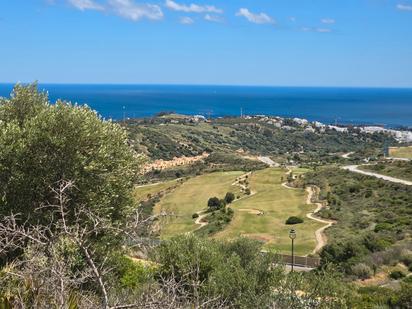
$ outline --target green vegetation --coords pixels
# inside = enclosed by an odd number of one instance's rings
[[[266,242],[266,248],[272,248],[287,253],[289,249],[288,226],[285,222],[292,215],[302,218],[312,210],[314,206],[305,204],[305,191],[298,189],[289,189],[282,186],[280,179],[285,174],[285,170],[279,169],[266,169],[255,172],[248,178],[249,186],[244,192],[245,197],[232,201],[230,210],[223,210],[229,200],[233,200],[235,194],[229,191],[223,199],[217,196],[224,196],[225,191],[239,190],[239,187],[232,185],[241,172],[214,173],[196,177],[186,182],[171,193],[162,198],[155,208],[155,213],[167,212],[173,215],[160,221],[160,236],[164,238],[196,230],[197,235],[213,235],[220,239],[231,239],[243,235]],[[309,254],[316,246],[315,231],[323,225],[310,219],[299,225],[299,238],[296,242],[296,249],[299,254]],[[194,214],[207,208],[212,213],[203,218],[201,222],[208,222],[208,224],[198,230],[195,220]],[[295,173],[300,175],[307,170],[297,169]]]
[[[184,177],[189,177],[198,176],[206,173],[221,172],[225,171],[228,172],[235,170],[244,171],[252,171],[266,168],[267,165],[258,161],[245,158],[237,154],[230,153],[224,153],[214,152],[206,159],[195,163],[191,165],[183,166],[161,170],[154,170],[141,177],[140,181],[145,183],[149,181],[152,182],[161,182],[170,179],[174,179]]]
[[[338,264],[348,276],[357,274],[353,272],[354,266],[360,263],[368,265],[371,269],[382,267],[386,265],[395,265],[403,260],[407,261],[412,248],[412,244],[409,236],[412,230],[412,212],[410,208],[412,204],[412,187],[386,182],[376,178],[352,173],[336,168],[322,168],[315,172],[307,174],[304,180],[305,185],[316,185],[321,188],[320,198],[328,203],[328,208],[321,211],[322,217],[335,219],[339,222],[327,230],[328,244],[321,253],[322,263],[333,263]]]
[[[37,92],[36,85],[16,86],[11,99],[0,99],[0,308],[252,308],[390,308],[410,308],[412,304],[412,188],[353,173],[331,166],[317,167],[324,163],[347,161],[329,152],[357,151],[355,159],[366,153],[376,157],[385,138],[382,134],[365,135],[350,129],[348,134],[309,132],[287,120],[288,130],[282,130],[269,123],[255,120],[225,118],[198,124],[187,122],[187,117],[166,113],[156,119],[131,121],[129,135],[117,124],[102,120],[91,109],[60,101],[50,105],[46,94]],[[328,244],[320,254],[323,263],[319,269],[306,273],[287,273],[272,250],[289,253],[288,223],[296,224],[295,252],[299,255],[310,254],[315,247],[315,232],[322,224],[304,217],[313,210],[303,189],[307,184],[320,187],[319,200],[327,206],[319,214],[338,221],[327,232]],[[151,158],[169,158],[183,154],[192,155],[207,151],[213,153],[204,161],[191,166],[151,172],[138,178],[138,169],[143,160],[135,151],[143,152]],[[314,169],[296,168],[287,176],[287,169],[265,168],[265,164],[235,153],[240,147],[250,154],[267,154],[284,162],[305,162]],[[409,174],[409,162],[396,162],[380,167],[385,174]],[[173,179],[140,187],[135,184],[164,179]],[[385,287],[371,286],[384,278]]]
[[[389,155],[392,157],[399,158],[403,158],[412,159],[412,146],[407,146],[409,147],[391,147],[389,150]]]
[[[316,163],[345,161],[337,153],[344,153],[350,151],[355,151],[354,158],[375,157],[382,154],[382,150],[386,140],[391,144],[395,144],[394,140],[382,134],[365,134],[352,128],[348,134],[342,134],[332,130],[310,132],[306,131],[295,123],[286,119],[285,125],[290,126],[291,130],[281,129],[270,123],[259,121],[255,119],[224,118],[218,119],[213,119],[211,123],[194,123],[177,118],[160,118],[156,117],[148,119],[136,119],[128,121],[127,126],[130,133],[130,137],[134,142],[134,146],[137,151],[145,153],[152,159],[163,159],[170,160],[174,157],[199,155],[204,152],[210,152],[233,153],[240,149],[253,154],[260,154],[270,155],[281,159],[292,160],[297,163],[304,162],[311,162]]]
[[[292,216],[290,217],[286,220],[285,224],[289,225],[293,225],[302,223],[305,221],[300,217]]]
[[[198,227],[191,216],[195,213],[206,209],[210,196],[225,196],[226,192],[231,191],[236,192],[237,188],[232,185],[237,177],[243,174],[240,172],[217,172],[192,178],[184,183],[170,194],[166,195],[156,206],[154,212],[158,214],[164,212],[169,213],[169,216],[161,220],[161,229],[160,234],[162,238],[167,238],[171,236],[180,234],[196,230]],[[216,199],[220,206],[220,198]]]
[[[216,304],[220,304],[229,308],[266,308],[274,306],[278,308],[306,308],[310,304],[318,308],[349,308],[353,297],[348,287],[339,282],[339,278],[328,272],[323,272],[310,274],[302,273],[291,276],[286,275],[282,269],[273,265],[276,258],[273,254],[260,254],[261,246],[258,242],[244,238],[229,242],[218,242],[202,238],[197,238],[191,235],[183,235],[161,244],[154,254],[155,260],[161,265],[159,270],[163,277],[179,281],[184,289],[181,293],[186,293],[201,301],[205,299],[216,299]],[[294,292],[298,290],[303,291],[298,298]]]
[[[50,190],[57,187],[59,182],[64,180],[73,182],[76,189],[71,191],[68,202],[72,211],[81,204],[85,204],[99,215],[106,216],[114,221],[121,220],[128,212],[133,204],[130,194],[137,169],[134,153],[126,143],[126,133],[119,125],[99,119],[91,109],[72,105],[59,100],[53,106],[49,102],[46,94],[37,92],[37,85],[27,87],[16,86],[11,99],[0,99],[0,214],[7,215],[11,212],[20,214],[22,220],[48,222],[53,216],[53,209],[45,207],[40,211],[35,209],[55,202]]]
[[[208,214],[203,220],[208,223],[204,226],[196,230],[194,234],[201,236],[212,236],[218,232],[224,230],[231,221],[235,212],[231,208],[227,207],[219,210],[212,211],[210,214]]]
[[[396,161],[394,162],[380,162],[376,164],[370,165],[365,165],[361,166],[361,169],[374,172],[381,174],[386,175],[405,180],[412,181],[412,161]]]
[[[179,180],[172,180],[170,181],[163,182],[161,183],[157,183],[139,186],[136,186],[134,192],[134,196],[135,200],[140,202],[141,201],[147,199],[156,194],[163,191],[167,191],[167,190],[176,186],[179,182]]]
[[[306,195],[304,190],[284,188],[281,183],[281,177],[285,176],[286,170],[278,168],[272,168],[254,172],[249,178],[250,188],[254,194],[243,198],[232,203],[231,207],[235,213],[232,221],[224,230],[215,236],[220,239],[232,239],[240,236],[244,236],[263,241],[266,249],[271,248],[283,253],[289,253],[290,249],[290,241],[288,234],[290,227],[284,223],[291,216],[304,217],[315,208],[313,205],[306,205]],[[295,243],[296,252],[301,255],[310,254],[316,246],[315,231],[323,226],[322,224],[311,220],[307,220],[299,225],[297,231],[298,237]]]

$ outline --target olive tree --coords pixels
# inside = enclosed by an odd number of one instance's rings
[[[17,85],[9,98],[0,99],[0,213],[6,215],[13,213],[20,213],[23,220],[34,222],[48,221],[53,214],[49,210],[35,211],[41,206],[54,201],[49,189],[62,180],[71,180],[76,190],[72,190],[68,202],[73,209],[77,205],[85,205],[99,215],[109,218],[114,222],[121,221],[132,207],[131,193],[138,162],[135,154],[128,145],[126,132],[117,124],[102,119],[87,106],[80,106],[59,100],[54,104],[50,103],[46,93],[37,91],[37,84],[26,86]]]

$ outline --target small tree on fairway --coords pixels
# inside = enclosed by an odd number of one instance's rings
[[[235,195],[231,192],[227,192],[224,199],[227,205],[228,204],[229,204],[233,202],[235,198]]]

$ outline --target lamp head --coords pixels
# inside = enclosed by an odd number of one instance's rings
[[[297,235],[295,230],[293,229],[291,229],[289,233],[289,238],[293,240],[295,239]]]

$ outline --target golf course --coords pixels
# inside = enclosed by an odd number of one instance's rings
[[[290,253],[290,240],[288,236],[288,232],[292,227],[297,231],[298,235],[295,244],[296,253],[300,255],[310,254],[316,245],[315,231],[324,225],[317,222],[306,218],[306,214],[314,210],[315,206],[306,204],[306,192],[301,189],[296,189],[288,188],[282,185],[281,177],[285,178],[286,170],[275,168],[271,168],[252,173],[250,180],[251,191],[256,193],[248,197],[233,203],[231,207],[234,209],[235,213],[233,220],[225,230],[217,234],[215,238],[225,239],[229,239],[241,236],[245,236],[263,241],[266,249],[273,249],[281,253]],[[304,218],[304,223],[291,226],[284,223],[291,216],[296,216]],[[246,210],[258,210],[261,214],[251,211]]]
[[[280,168],[268,168],[250,173],[247,179],[251,194],[247,195],[241,192],[241,188],[236,181],[246,172],[239,171],[211,173],[189,179],[164,196],[154,208],[155,214],[167,213],[168,215],[160,219],[160,238],[165,239],[180,234],[194,231],[200,227],[192,215],[206,210],[208,199],[215,196],[221,198],[228,192],[233,192],[237,198],[234,202],[229,205],[234,211],[233,219],[223,230],[212,236],[217,239],[231,239],[242,236],[259,240],[265,243],[264,248],[268,250],[275,250],[280,253],[288,253],[290,249],[290,240],[287,234],[292,227],[299,233],[295,243],[296,253],[300,255],[310,254],[316,246],[315,231],[325,225],[307,218],[306,215],[314,210],[317,206],[306,203],[307,193],[302,189],[290,188],[283,183],[287,177],[288,170]],[[174,181],[150,186],[144,186],[136,189],[136,196],[144,196],[148,194],[152,194],[176,184]],[[284,222],[291,216],[296,216],[304,219],[304,223],[293,225],[288,225]],[[308,171],[301,169],[295,169],[292,174],[299,175]]]
[[[396,158],[411,159],[412,159],[412,146],[408,146],[410,147],[390,147],[389,151],[389,155],[392,157]]]

